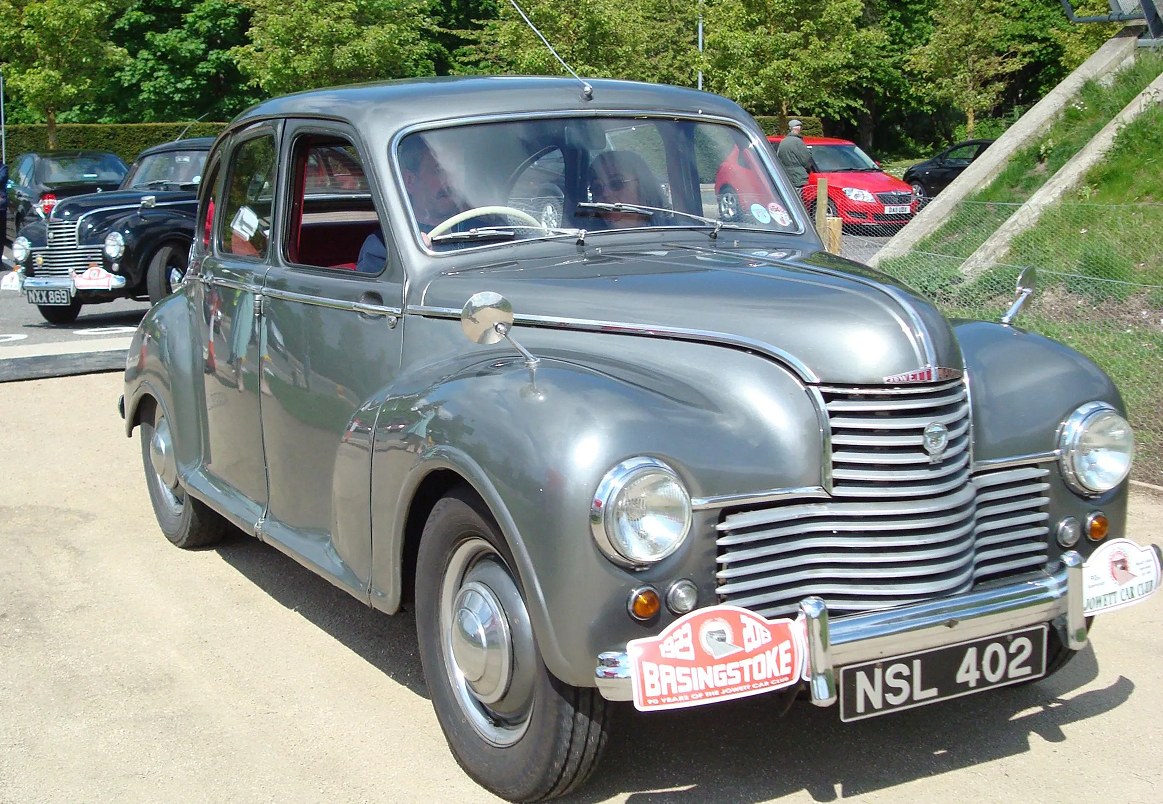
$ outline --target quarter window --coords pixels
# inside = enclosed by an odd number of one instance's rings
[[[234,152],[230,170],[220,231],[220,247],[223,252],[240,256],[262,259],[266,256],[270,233],[276,163],[275,141],[271,134],[244,141]]]

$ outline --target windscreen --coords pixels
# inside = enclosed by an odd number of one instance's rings
[[[141,158],[134,164],[121,189],[158,190],[196,189],[200,181],[203,168],[208,152],[203,150],[185,150],[156,153]]]
[[[127,171],[127,167],[121,159],[111,153],[98,156],[46,157],[41,160],[37,168],[37,180],[46,186],[72,184],[115,184],[121,181]]]
[[[410,134],[401,140],[394,155],[423,244],[438,251],[481,245],[501,240],[553,237],[581,230],[600,232],[649,228],[744,228],[788,232],[800,229],[788,204],[752,140],[743,131],[728,124],[664,118],[593,117],[510,121],[450,127]]]
[[[817,172],[879,171],[879,169],[873,160],[858,147],[854,145],[812,145],[811,154]]]

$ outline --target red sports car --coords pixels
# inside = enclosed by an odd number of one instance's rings
[[[919,200],[914,197],[910,185],[887,174],[853,142],[841,139],[821,137],[805,137],[805,144],[811,149],[813,164],[808,183],[803,189],[803,200],[809,212],[814,212],[817,190],[817,180],[822,177],[828,179],[828,215],[841,218],[846,226],[869,226],[898,228],[911,219],[919,209]],[[753,199],[765,194],[758,182],[750,154],[735,151],[721,164],[716,177],[716,193],[721,217],[726,220],[743,219]],[[783,138],[779,136],[768,137],[775,148]]]

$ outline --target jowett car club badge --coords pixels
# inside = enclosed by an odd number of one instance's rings
[[[1084,613],[1088,616],[1129,606],[1140,602],[1158,591],[1161,571],[1159,553],[1152,545],[1142,547],[1127,539],[1116,539],[1102,545],[1089,557],[1084,566]]]
[[[786,619],[768,620],[742,608],[723,605],[697,610],[677,620],[657,636],[630,641],[627,646],[633,683],[633,698],[636,708],[643,711],[682,708],[749,696],[790,686],[800,681],[806,662],[806,638],[803,622]]]

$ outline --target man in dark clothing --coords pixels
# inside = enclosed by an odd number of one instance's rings
[[[777,150],[777,157],[794,186],[799,190],[807,184],[811,167],[811,157],[809,149],[805,144],[802,135],[802,122],[794,119],[789,122],[789,132],[780,143]]]

